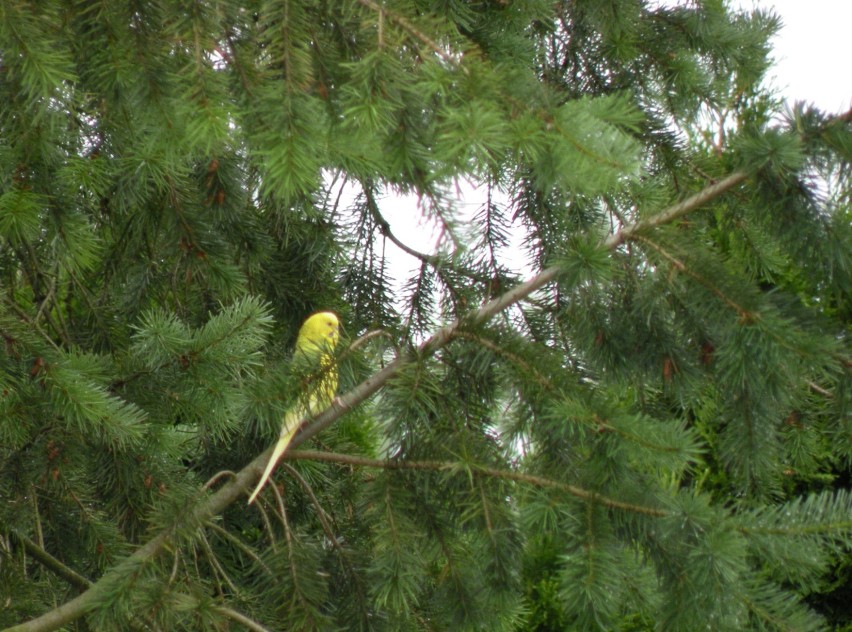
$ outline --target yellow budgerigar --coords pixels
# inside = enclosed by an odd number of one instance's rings
[[[281,456],[288,446],[299,427],[299,422],[307,415],[315,415],[321,412],[332,403],[338,384],[338,375],[333,352],[339,337],[339,320],[333,312],[319,312],[308,317],[300,328],[295,347],[294,362],[307,364],[315,372],[315,376],[307,386],[307,392],[303,394],[298,403],[286,413],[283,419],[281,433],[263,474],[248,501],[250,505],[264,486]]]

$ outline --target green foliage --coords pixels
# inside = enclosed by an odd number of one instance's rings
[[[45,629],[550,630],[815,630],[848,627],[852,441],[850,358],[850,117],[780,102],[761,87],[778,18],[765,12],[734,13],[721,1],[672,5],[638,0],[543,2],[237,0],[133,3],[84,1],[0,2],[0,604],[0,628],[46,615]],[[318,309],[338,311],[344,329],[338,357],[341,392],[369,388],[378,393],[333,421],[309,420],[255,505],[243,506],[253,472],[244,469],[278,434],[282,416],[312,379],[290,353],[300,322]],[[435,252],[418,252],[385,216],[403,193],[419,200],[416,224],[440,235]],[[454,198],[468,181],[487,197],[475,210]],[[520,279],[544,272],[549,282],[524,285]],[[416,263],[393,265],[399,247]]]

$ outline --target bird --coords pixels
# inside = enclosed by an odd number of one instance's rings
[[[314,373],[313,378],[308,383],[306,390],[295,405],[286,412],[282,421],[281,433],[263,474],[249,499],[248,504],[253,502],[266,483],[281,456],[286,449],[299,428],[299,422],[306,416],[316,415],[328,407],[334,399],[338,384],[338,372],[333,352],[339,338],[339,319],[333,312],[325,311],[311,314],[301,326],[296,341],[293,362],[310,368]]]

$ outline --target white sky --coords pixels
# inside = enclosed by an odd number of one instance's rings
[[[782,28],[772,42],[775,65],[767,74],[767,85],[790,102],[801,101],[811,102],[828,113],[841,113],[852,107],[852,74],[848,62],[852,57],[852,35],[848,32],[852,21],[852,0],[729,0],[730,7],[748,10],[755,6],[762,9],[771,9],[782,19]],[[395,235],[408,246],[424,253],[433,253],[440,236],[433,223],[425,220],[414,196],[402,197],[390,194],[380,205],[383,214]],[[418,261],[402,252],[388,241],[387,247],[390,263],[388,270],[400,283],[418,266]],[[465,188],[456,205],[460,216],[469,217],[476,213],[483,204],[485,192]],[[524,231],[518,226],[519,242]]]
[[[808,101],[828,112],[840,113],[852,107],[852,74],[848,63],[852,56],[852,41],[849,30],[852,25],[852,0],[731,0],[733,7],[770,9],[782,19],[783,27],[773,41],[775,68],[770,71],[771,85],[790,101]]]

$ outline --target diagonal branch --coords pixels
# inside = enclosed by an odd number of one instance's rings
[[[550,266],[529,280],[511,289],[463,317],[440,329],[417,348],[416,353],[402,355],[339,398],[326,410],[311,421],[304,430],[294,438],[290,447],[295,447],[311,438],[332,424],[347,411],[365,401],[406,366],[421,357],[430,355],[446,345],[455,337],[458,331],[469,325],[483,323],[556,279],[562,270],[557,266]],[[109,596],[115,582],[120,581],[127,564],[145,564],[169,547],[173,540],[172,529],[165,529],[140,547],[121,564],[107,572],[85,592],[56,608],[30,621],[8,628],[5,632],[44,632],[58,629],[86,614],[101,600]],[[743,182],[749,175],[743,171],[738,171],[707,187],[698,193],[649,218],[627,225],[602,241],[602,247],[613,251],[631,235],[668,223],[704,205]],[[197,505],[188,519],[203,523],[222,512],[231,504],[246,494],[259,477],[272,451],[272,446],[247,465],[222,487]]]
[[[21,543],[28,554],[37,560],[44,566],[77,588],[83,590],[93,586],[92,582],[69,567],[49,553],[30,539],[14,530],[9,533]]]
[[[626,226],[608,237],[604,242],[604,246],[608,249],[612,249],[623,243],[634,234],[662,225],[667,224],[680,217],[700,207],[744,181],[750,175],[744,171],[736,171],[723,179],[703,189],[694,195],[645,220],[641,220]]]

